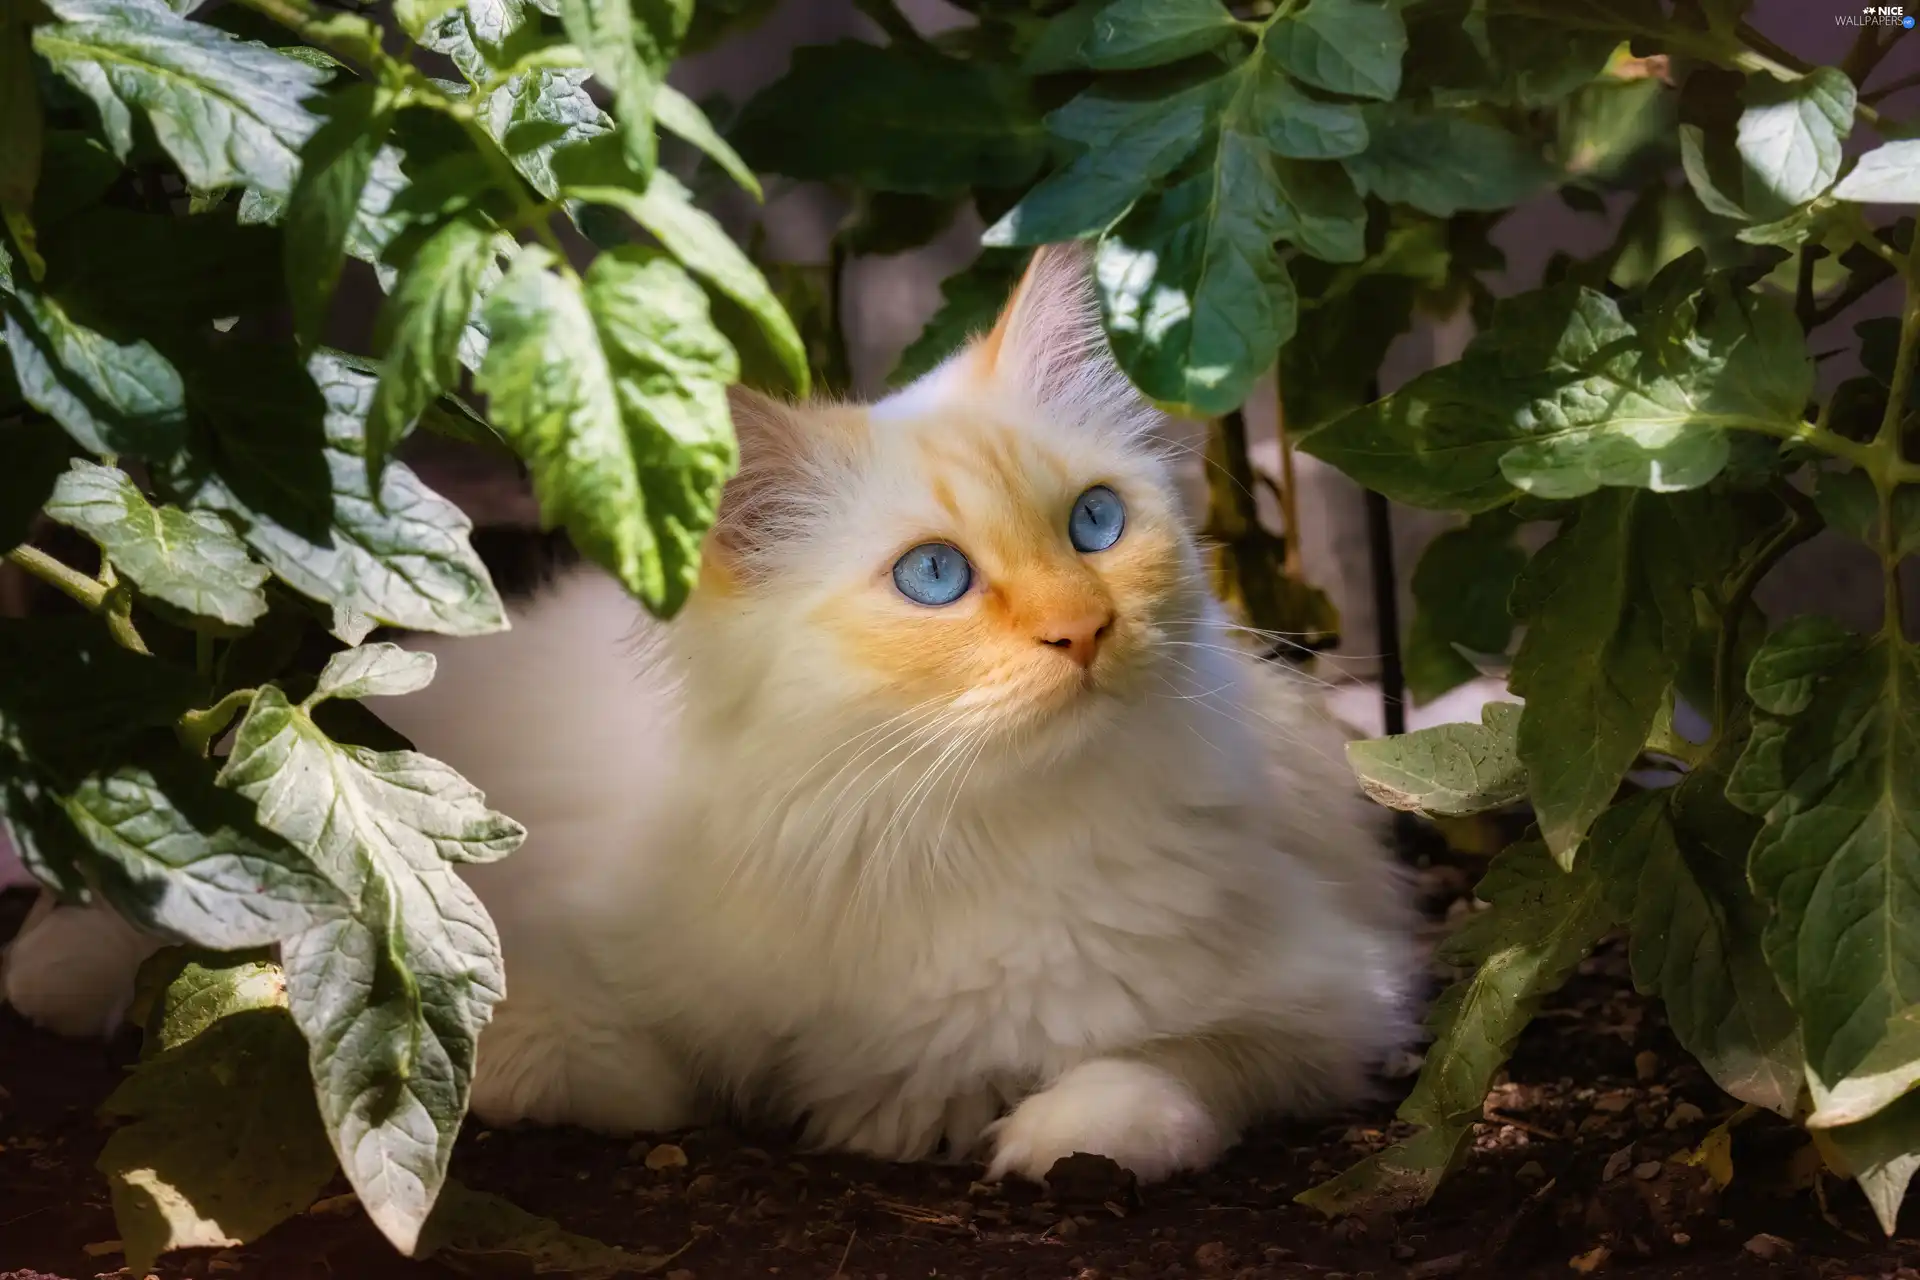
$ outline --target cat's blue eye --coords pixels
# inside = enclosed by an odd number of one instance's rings
[[[952,604],[966,593],[972,578],[971,566],[963,554],[953,546],[943,543],[927,543],[915,547],[900,557],[893,569],[894,582],[901,593],[916,603],[936,607]]]
[[[1111,548],[1120,539],[1125,527],[1125,509],[1120,497],[1107,486],[1093,486],[1076,500],[1069,522],[1069,534],[1073,547],[1084,553],[1098,552]]]

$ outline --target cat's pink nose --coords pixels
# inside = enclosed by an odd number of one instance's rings
[[[1056,622],[1047,627],[1039,639],[1041,643],[1061,651],[1084,669],[1091,667],[1097,657],[1100,645],[1110,632],[1114,621],[1113,612],[1107,611],[1097,614],[1091,614],[1070,621]]]

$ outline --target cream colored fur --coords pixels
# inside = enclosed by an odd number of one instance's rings
[[[1006,423],[1073,487],[1115,482],[1147,535],[1175,507],[1153,422],[1105,356],[1075,255],[1047,254],[994,337],[848,427],[809,434],[805,415],[743,403],[746,462],[708,578],[680,622],[658,627],[599,573],[575,572],[516,616],[508,634],[424,645],[440,656],[431,688],[375,707],[424,751],[449,761],[531,831],[526,848],[500,864],[463,868],[500,927],[509,991],[482,1040],[473,1109],[487,1122],[568,1122],[623,1133],[701,1123],[725,1110],[804,1126],[813,1143],[896,1159],[983,1154],[993,1174],[1041,1178],[1059,1156],[1098,1151],[1151,1179],[1212,1162],[1255,1118],[1332,1109],[1365,1093],[1368,1069],[1409,1038],[1412,941],[1376,819],[1344,768],[1340,733],[1310,704],[1304,683],[1243,656],[1204,590],[1191,538],[1171,532],[1164,578],[1137,609],[1117,585],[1116,657],[1077,685],[1021,632],[969,688],[907,689],[818,620],[851,608],[886,649],[890,561],[931,519],[926,451],[978,419]],[[30,1015],[64,1031],[99,1030],[125,1005],[125,986],[77,981],[72,909],[36,920],[6,964],[6,996]],[[1050,583],[1074,571],[1071,549],[1042,548]],[[1025,481],[1003,475],[994,502],[1020,502]],[[945,626],[943,619],[901,614],[901,626]]]

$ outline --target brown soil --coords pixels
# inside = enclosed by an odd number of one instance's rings
[[[1734,1109],[1684,1057],[1655,1007],[1633,995],[1617,949],[1597,954],[1524,1037],[1467,1161],[1428,1207],[1393,1220],[1328,1222],[1291,1201],[1295,1194],[1394,1138],[1392,1099],[1341,1122],[1264,1128],[1209,1174],[1136,1191],[1099,1171],[1054,1190],[977,1184],[979,1169],[800,1155],[774,1137],[707,1130],[636,1143],[571,1131],[469,1131],[454,1157],[457,1176],[588,1236],[672,1258],[659,1269],[667,1280],[921,1280],[1102,1280],[1225,1277],[1335,1280],[1620,1275],[1640,1277],[1920,1277],[1920,1239],[1882,1237],[1855,1188],[1818,1177],[1804,1137],[1766,1117],[1734,1129],[1734,1182],[1721,1192],[1701,1170],[1673,1162]],[[104,1137],[92,1111],[133,1055],[133,1045],[77,1045],[38,1034],[0,1009],[0,1280],[66,1280],[122,1275],[112,1214],[92,1164]],[[160,1267],[165,1280],[380,1280],[452,1276],[444,1264],[398,1259],[348,1199],[339,1199],[242,1249],[174,1255]],[[1441,910],[1467,886],[1465,873],[1443,865],[1425,872],[1430,907]],[[0,896],[0,938],[17,925],[25,895]],[[1905,1229],[1920,1235],[1920,1211],[1909,1211]]]

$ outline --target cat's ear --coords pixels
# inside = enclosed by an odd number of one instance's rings
[[[738,568],[743,560],[776,534],[786,502],[805,460],[803,411],[740,385],[733,385],[726,391],[739,450],[739,468],[724,488],[718,514],[708,542],[708,559],[718,558],[722,567]]]
[[[1076,242],[1045,246],[1036,251],[993,328],[969,352],[972,373],[1028,395],[1044,406],[1076,418],[1127,419],[1146,407],[1114,361],[1101,324],[1091,246]]]

